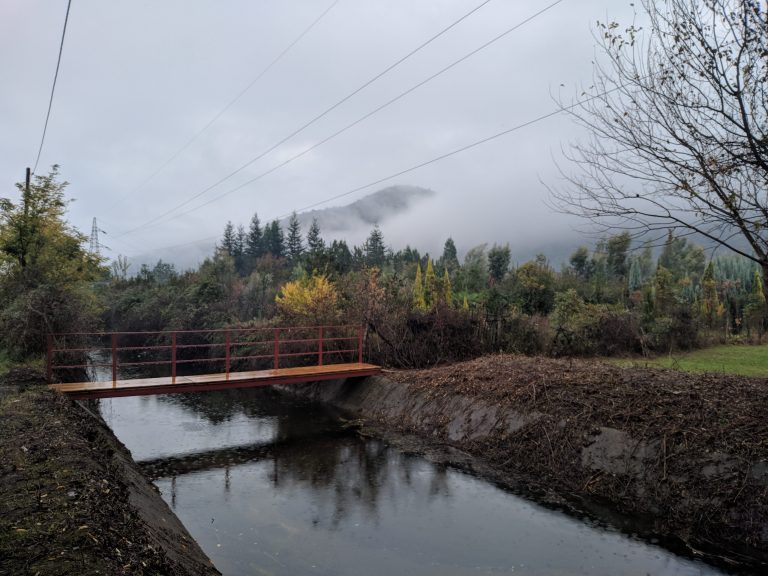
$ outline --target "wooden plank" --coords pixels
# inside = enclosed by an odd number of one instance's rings
[[[224,389],[285,384],[350,377],[368,376],[381,373],[381,367],[364,363],[349,363],[319,366],[287,368],[253,371],[208,374],[185,376],[177,376],[174,383],[172,377],[128,379],[114,381],[86,382],[51,384],[50,388],[79,399],[88,398],[130,396]]]

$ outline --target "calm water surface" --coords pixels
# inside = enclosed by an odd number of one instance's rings
[[[224,575],[427,575],[431,576],[498,575],[698,575],[723,574],[710,566],[678,556],[652,544],[533,503],[468,474],[399,451],[379,440],[363,438],[346,430],[331,413],[321,407],[265,389],[101,400],[101,412],[108,423],[159,487],[164,498]]]

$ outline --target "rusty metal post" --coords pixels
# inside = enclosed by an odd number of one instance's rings
[[[49,384],[52,383],[52,375],[53,367],[52,363],[53,357],[53,338],[52,334],[48,334],[47,337],[47,381]]]
[[[363,360],[363,326],[361,325],[358,329],[358,363],[362,364]]]
[[[171,357],[172,379],[172,384],[176,384],[177,366],[177,334],[175,331],[171,333]]]
[[[279,345],[280,329],[275,327],[274,332],[274,348],[273,352],[274,360],[274,369],[279,369]]]
[[[319,339],[318,337],[319,343],[318,356],[319,360],[318,361],[318,365],[321,366],[323,365],[323,330],[324,330],[322,326],[320,326],[319,329]]]
[[[226,378],[228,381],[230,370],[230,332],[228,329],[225,334],[225,358]]]
[[[117,358],[117,334],[112,332],[111,339],[112,367],[112,375],[113,385],[116,385],[117,377],[117,367],[118,363]]]

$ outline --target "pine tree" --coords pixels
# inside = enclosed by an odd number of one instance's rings
[[[508,271],[511,259],[510,249],[508,245],[502,247],[494,245],[488,253],[488,269],[492,282],[501,282]]]
[[[444,269],[452,273],[459,268],[459,264],[456,247],[453,239],[449,237],[445,242],[442,256],[439,261],[439,265]]]
[[[452,287],[447,267],[444,270],[442,282],[442,290],[443,300],[448,307],[453,307],[453,294]]]
[[[437,305],[439,298],[439,294],[437,278],[433,266],[431,258],[427,258],[427,263],[424,281],[424,286],[425,298],[427,306],[431,308]]]
[[[222,249],[229,255],[234,257],[235,247],[235,231],[234,226],[231,221],[228,221],[225,226],[224,232],[221,244]]]
[[[421,265],[417,264],[416,274],[414,282],[413,293],[413,301],[414,307],[418,310],[423,311],[427,309],[424,286],[422,279]]]
[[[239,225],[234,238],[232,255],[234,259],[235,267],[239,274],[243,275],[245,272],[245,252],[247,235],[243,226]]]
[[[316,255],[322,253],[325,248],[325,243],[323,239],[320,235],[320,229],[316,218],[313,218],[310,228],[307,235],[307,247],[310,254]]]
[[[365,265],[370,268],[375,267],[382,268],[386,261],[386,249],[384,243],[383,236],[377,224],[371,232],[363,247]]]
[[[263,239],[264,251],[279,259],[285,255],[285,243],[282,228],[277,220],[273,220],[265,229]]]
[[[286,244],[287,255],[290,261],[294,263],[300,259],[304,251],[304,248],[301,233],[301,227],[296,212],[293,212],[289,221],[288,234]]]
[[[258,216],[255,212],[251,220],[246,240],[246,253],[250,258],[255,259],[263,255],[263,245],[262,247],[263,234]]]

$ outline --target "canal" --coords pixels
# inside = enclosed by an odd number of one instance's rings
[[[269,389],[111,399],[99,401],[102,416],[159,488],[163,497],[224,575],[392,575],[447,576],[484,575],[707,575],[724,573],[701,562],[680,556],[655,544],[595,522],[546,508],[465,472],[433,462],[421,456],[403,452],[381,440],[359,435],[327,408]]]

